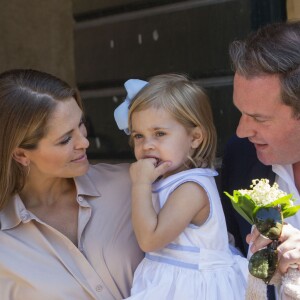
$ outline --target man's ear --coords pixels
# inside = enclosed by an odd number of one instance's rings
[[[13,153],[13,159],[24,166],[29,166],[30,162],[30,160],[27,156],[27,154],[26,150],[25,150],[21,148],[16,148]]]
[[[202,143],[203,139],[203,133],[200,127],[198,126],[192,129],[192,140],[191,145],[192,149],[194,149],[198,148],[201,143]]]

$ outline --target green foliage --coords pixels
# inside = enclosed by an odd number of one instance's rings
[[[280,206],[283,218],[287,218],[296,214],[300,208],[300,205],[296,206],[293,206],[292,194],[290,194],[275,200],[272,202],[265,205],[257,205],[255,201],[247,194],[243,194],[238,190],[234,190],[232,196],[228,192],[224,192],[230,199],[235,210],[246,220],[251,224],[254,224],[255,216],[256,211],[261,208],[264,208]]]

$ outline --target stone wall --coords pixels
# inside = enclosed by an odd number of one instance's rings
[[[72,0],[0,0],[0,72],[13,68],[33,68],[51,73],[65,80],[72,85],[75,84],[74,49],[73,39],[74,25],[72,6]]]
[[[287,12],[287,18],[290,20],[300,20],[300,1],[298,0],[286,0]]]

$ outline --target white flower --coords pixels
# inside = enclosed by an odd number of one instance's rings
[[[252,185],[250,186],[251,190],[249,190],[243,189],[238,191],[243,195],[247,195],[250,196],[252,200],[256,203],[257,206],[261,206],[266,205],[282,197],[287,195],[288,194],[279,189],[279,187],[277,183],[275,183],[271,186],[268,179],[255,179],[253,180],[252,181]]]

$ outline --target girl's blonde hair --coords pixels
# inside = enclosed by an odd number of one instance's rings
[[[187,164],[187,168],[204,167],[213,167],[216,151],[217,137],[215,127],[213,121],[213,116],[208,97],[202,89],[197,84],[190,81],[186,76],[177,74],[165,74],[152,77],[149,82],[133,99],[129,109],[128,121],[130,132],[132,128],[131,120],[133,112],[141,111],[151,107],[158,109],[164,109],[169,113],[181,124],[188,130],[198,127],[201,129],[203,140],[199,146],[188,159]]]

